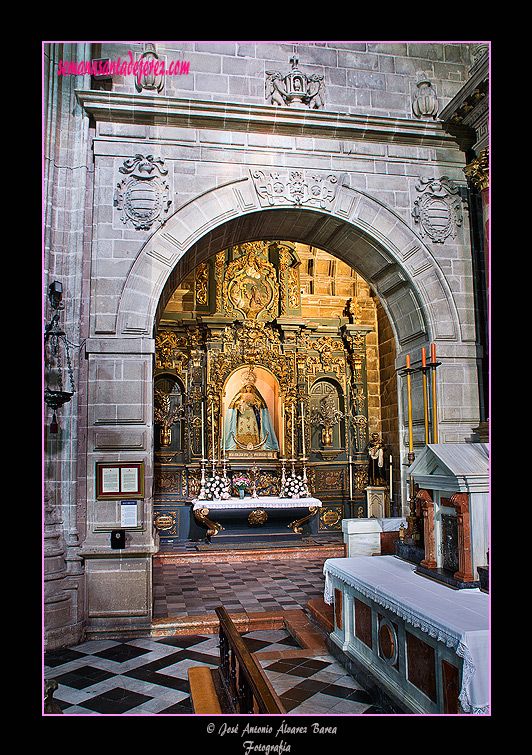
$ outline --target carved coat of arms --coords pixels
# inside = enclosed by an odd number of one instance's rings
[[[421,235],[430,237],[435,243],[443,243],[448,236],[455,236],[456,226],[461,227],[463,219],[459,189],[448,177],[444,176],[440,178],[429,179],[421,178],[415,188],[421,194],[414,203],[414,209],[412,213],[415,223],[419,224]]]
[[[155,221],[162,222],[172,200],[169,197],[169,185],[163,178],[168,172],[162,159],[138,154],[129,160],[125,160],[119,171],[126,176],[116,187],[114,197],[114,205],[121,213],[121,219],[123,223],[131,222],[137,230],[149,230]]]

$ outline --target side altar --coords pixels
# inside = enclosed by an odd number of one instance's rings
[[[304,263],[295,244],[283,241],[256,241],[229,247],[199,265],[177,289],[161,314],[155,338],[153,522],[161,544],[176,539],[200,540],[208,536],[225,537],[240,509],[211,504],[223,494],[210,491],[217,478],[224,480],[223,500],[239,496],[238,478],[250,479],[246,492],[261,499],[245,507],[249,514],[258,507],[266,512],[265,533],[284,507],[268,508],[265,498],[282,499],[288,521],[277,529],[283,531],[309,515],[309,500],[316,510],[303,527],[303,533],[341,533],[344,518],[371,516],[367,497],[369,429],[379,421],[369,397],[368,370],[373,385],[378,379],[373,356],[370,365],[366,355],[366,336],[374,337],[375,304],[367,293],[362,307],[356,296],[365,284],[348,274],[342,307],[325,316],[302,305]],[[283,482],[300,477],[310,498],[295,509],[290,494],[283,494]],[[224,529],[204,525],[214,518]],[[300,535],[298,526],[288,529],[288,536]],[[390,447],[395,443],[391,433],[384,439]]]
[[[310,496],[293,498],[284,498],[273,496],[239,498],[233,497],[221,500],[201,500],[197,499],[193,501],[193,509],[195,520],[206,528],[206,538],[209,542],[216,534],[218,541],[253,539],[259,536],[267,536],[271,539],[289,540],[291,536],[295,539],[300,539],[303,535],[316,534],[317,530],[316,514],[322,505],[321,501]],[[223,530],[224,536],[218,536]]]

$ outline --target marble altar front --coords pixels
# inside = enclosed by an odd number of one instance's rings
[[[399,532],[401,524],[405,524],[405,518],[397,517],[389,517],[385,518],[361,518],[343,519],[342,524],[343,539],[346,546],[347,557],[351,557],[381,555],[381,549],[382,533]]]
[[[260,496],[240,498],[232,497],[224,499],[193,499],[192,504],[194,516],[197,522],[206,529],[206,536],[208,540],[227,528],[235,534],[244,535],[248,533],[269,534],[282,532],[282,526],[290,528],[295,535],[311,534],[311,523],[322,504],[321,500],[308,496],[285,498],[273,496]],[[264,527],[270,519],[269,515],[272,510],[278,515],[276,528]],[[221,520],[215,522],[210,519],[211,512],[215,512],[216,519]],[[283,515],[287,515],[291,522],[283,522]]]
[[[329,559],[324,563],[325,584],[324,601],[334,605],[335,626],[329,640],[359,667],[368,670],[390,694],[412,713],[460,713],[489,714],[489,597],[479,589],[455,590],[415,573],[415,566],[391,556],[338,559]]]

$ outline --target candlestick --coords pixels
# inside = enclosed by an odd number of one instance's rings
[[[205,453],[205,401],[202,401],[201,412],[201,417],[202,439],[202,458],[204,459],[206,458]]]
[[[212,431],[212,455],[213,469],[214,471],[215,457],[215,437],[214,414],[214,403],[212,403],[211,405],[211,409]]]
[[[390,497],[390,503],[392,500],[393,496],[392,479],[393,481],[392,466],[393,462],[392,461],[392,455],[390,455],[389,458],[389,477]]]
[[[206,459],[202,457],[201,464],[201,478],[200,491],[198,499],[203,500],[205,499],[205,469]]]
[[[436,363],[435,344],[431,344],[431,357],[432,379],[432,425],[433,425],[432,429],[433,443],[438,444],[437,412],[437,398],[436,375]]]
[[[352,457],[350,454],[349,459],[349,483],[350,501],[352,501],[353,495],[353,490],[352,469]]]
[[[296,458],[295,457],[294,438],[294,405],[292,404],[291,412],[292,426],[292,459]]]
[[[410,355],[406,355],[407,377],[407,389],[408,411],[408,418],[409,440],[409,453],[413,453],[413,437],[412,414],[411,382],[410,363]]]
[[[423,392],[424,414],[425,440],[425,444],[429,444],[429,428],[428,405],[427,376],[426,365],[426,351],[424,347],[422,349],[422,358],[423,378]]]
[[[304,413],[304,407],[303,402],[301,402],[301,406],[302,426],[302,452],[304,458],[305,456],[305,434]]]
[[[220,417],[220,429],[221,439],[220,444],[221,442],[220,454],[221,458],[225,460],[225,448],[224,450],[225,442],[225,428],[223,418],[223,412],[222,410]]]

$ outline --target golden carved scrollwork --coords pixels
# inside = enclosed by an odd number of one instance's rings
[[[367,487],[368,483],[368,469],[366,464],[360,465],[356,464],[354,467],[354,472],[353,476],[354,482],[354,489],[357,491],[363,491]]]
[[[155,341],[156,353],[156,369],[170,369],[180,371],[188,367],[189,355],[180,349],[189,349],[189,339],[185,336],[180,336],[172,331],[164,331],[157,332]]]
[[[255,509],[251,511],[248,517],[248,521],[250,525],[262,525],[267,521],[268,517],[267,512],[263,509]]]
[[[257,476],[256,487],[258,495],[278,496],[280,491],[280,484],[279,479],[276,475],[267,473],[261,473]]]
[[[293,309],[298,309],[301,304],[301,300],[299,280],[299,274],[296,268],[290,268],[288,271],[288,294],[289,306]]]
[[[290,255],[287,249],[281,247],[279,254],[279,276],[281,288],[281,291],[285,292],[290,261]],[[280,315],[286,315],[286,303],[284,294],[280,298]]]
[[[222,288],[222,303],[227,313],[241,313],[246,319],[253,319],[269,317],[274,318],[278,315],[279,286],[275,267],[264,258],[268,248],[268,242],[249,242],[238,247],[243,254],[228,265],[225,272]]]
[[[315,516],[319,508],[318,506],[312,506],[308,508],[309,514],[301,518],[290,523],[288,527],[292,528],[294,532],[298,534],[302,534],[303,530],[303,525]]]
[[[197,522],[201,524],[207,528],[206,536],[209,541],[211,537],[216,535],[220,531],[225,529],[220,523],[214,522],[207,518],[210,512],[208,508],[203,508],[194,510],[194,516]]]
[[[307,337],[303,337],[304,347],[310,350],[318,351],[318,355],[308,354],[302,354],[300,357],[302,361],[301,367],[306,373],[309,384],[313,383],[321,373],[328,373],[333,375],[342,387],[345,395],[346,387],[346,358],[344,350],[343,343],[325,335],[317,340],[312,340]],[[339,356],[332,356],[335,352]]]
[[[279,334],[268,323],[260,322],[253,320],[244,320],[241,328],[235,328],[234,325],[226,327],[222,335],[222,341],[224,345],[224,350],[237,349],[250,356],[253,356],[259,352],[274,350],[279,353],[281,344]]]
[[[208,305],[208,294],[209,272],[209,265],[206,263],[200,263],[196,269],[195,274],[195,291],[196,303],[200,305]]]
[[[341,507],[324,507],[320,512],[319,519],[322,526],[321,528],[327,530],[340,530],[341,528],[340,523],[342,519]]]
[[[223,271],[225,263],[225,250],[217,254],[215,258],[215,267],[216,289],[216,312],[222,312],[222,293]]]
[[[479,156],[472,160],[463,170],[466,175],[481,192],[489,188],[489,148],[486,148],[480,152]]]
[[[295,375],[295,362],[293,353],[281,354],[273,347],[279,343],[277,334],[264,323],[254,323],[250,325],[244,322],[244,326],[236,338],[242,340],[238,343],[249,344],[242,349],[233,347],[230,351],[209,352],[209,393],[221,395],[225,381],[233,371],[247,364],[264,367],[274,375],[279,383],[281,394],[285,397],[294,385]],[[234,343],[230,328],[224,335],[227,344]]]

